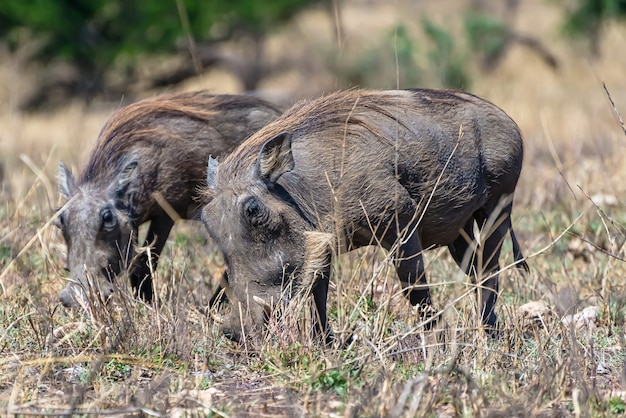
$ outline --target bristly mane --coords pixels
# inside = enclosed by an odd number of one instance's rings
[[[181,118],[202,123],[209,123],[215,120],[216,116],[230,109],[255,108],[263,105],[270,108],[269,104],[253,96],[225,95],[217,95],[211,94],[206,91],[196,91],[183,93],[164,95],[140,101],[121,108],[114,112],[101,131],[84,169],[79,179],[80,183],[92,180],[110,170],[120,169],[125,163],[124,158],[133,147],[139,142],[148,142],[157,147],[165,146],[165,142],[180,140],[184,140],[173,131],[164,128],[154,121]]]
[[[407,94],[406,99],[398,98],[393,108],[389,108],[389,98],[381,95],[381,91],[361,89],[354,89],[346,91],[338,91],[314,100],[304,100],[297,103],[274,122],[261,129],[233,151],[224,161],[222,172],[218,171],[218,176],[223,178],[236,177],[244,174],[253,165],[264,142],[286,131],[296,134],[300,131],[312,132],[318,130],[323,130],[327,132],[332,129],[336,130],[337,138],[342,138],[350,125],[358,125],[366,129],[383,140],[391,140],[363,115],[364,111],[371,110],[378,114],[391,119],[402,125],[402,118],[396,112],[415,107],[416,103],[412,93],[417,90],[405,90]],[[468,101],[470,95],[450,90],[419,90],[423,92],[428,92],[430,99],[421,99],[421,105],[426,106],[435,105],[443,107],[458,105],[459,101]],[[408,131],[411,127],[404,126]]]

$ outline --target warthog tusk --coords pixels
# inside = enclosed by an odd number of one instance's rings
[[[267,315],[270,316],[272,309],[271,310],[271,305],[269,304],[263,299],[255,295],[253,295],[253,299],[258,305],[262,307]]]

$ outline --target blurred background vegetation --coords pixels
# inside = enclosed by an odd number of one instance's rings
[[[115,99],[128,94],[132,87],[150,88],[174,85],[216,66],[224,67],[238,79],[244,92],[256,90],[264,76],[272,72],[264,55],[266,38],[304,9],[317,8],[331,15],[336,28],[329,28],[338,44],[342,43],[341,0],[154,0],[143,2],[119,0],[4,0],[0,4],[0,45],[27,64],[39,65],[47,74],[39,78],[33,92],[20,103],[20,108],[31,109],[58,103],[76,97],[87,99],[97,96]],[[368,45],[362,55],[346,64],[335,61],[332,66],[340,87],[362,86],[379,87],[377,81],[395,75],[399,87],[433,83],[445,87],[470,89],[471,85],[470,67],[477,64],[482,71],[492,71],[513,45],[522,45],[532,50],[550,67],[556,69],[559,63],[551,48],[531,33],[519,33],[512,26],[520,0],[493,1],[473,0],[463,12],[464,28],[459,33],[422,16],[420,23],[424,38],[419,43],[402,22],[390,27],[386,37],[376,44]],[[599,56],[603,22],[622,18],[626,12],[626,0],[546,0],[565,10],[561,29],[565,37],[585,40],[592,55]],[[320,34],[310,33],[313,39]]]
[[[59,89],[70,95],[88,96],[118,90],[122,92],[130,85],[138,81],[137,62],[150,57],[165,57],[182,54],[187,57],[186,64],[159,75],[149,82],[153,86],[172,84],[199,73],[205,68],[215,64],[222,59],[215,46],[226,41],[243,40],[253,45],[243,63],[235,70],[246,90],[254,90],[263,71],[260,67],[263,37],[275,27],[288,20],[304,7],[320,2],[313,0],[274,0],[267,2],[252,0],[162,0],[139,1],[113,0],[37,0],[30,2],[19,0],[5,0],[0,5],[0,36],[12,52],[27,47],[27,59],[49,64],[61,61],[69,65],[73,76],[62,80],[46,80],[37,96],[31,98],[27,106],[36,106],[48,100],[52,90]],[[117,74],[112,80],[111,72]]]
[[[403,393],[425,393],[420,407],[440,416],[624,416],[624,376],[625,214],[626,178],[624,126],[618,112],[626,107],[624,2],[617,0],[321,0],[317,1],[227,0],[152,0],[140,3],[117,0],[0,0],[0,266],[6,291],[0,297],[0,409],[11,403],[44,405],[41,414],[63,403],[93,402],[94,408],[135,405],[160,408],[170,394],[190,402],[186,388],[200,386],[233,416],[239,411],[230,405],[253,405],[267,417],[278,398],[305,406],[308,415],[360,415],[351,405],[372,404],[361,415],[381,416],[402,402]],[[444,351],[424,364],[417,351],[391,365],[349,350],[325,353],[279,338],[267,355],[248,358],[225,342],[191,304],[179,302],[207,296],[207,266],[215,261],[198,225],[178,223],[159,265],[162,305],[158,313],[132,304],[134,328],[126,328],[126,317],[109,327],[106,317],[92,320],[58,308],[58,292],[63,288],[65,243],[56,228],[44,226],[55,212],[56,176],[60,160],[75,169],[81,166],[112,111],[132,101],[165,92],[207,89],[219,94],[252,91],[285,107],[295,100],[353,86],[380,88],[409,87],[462,87],[497,104],[516,120],[525,137],[524,168],[516,191],[514,221],[518,238],[532,265],[531,278],[502,274],[500,311],[514,331],[500,343],[486,343],[475,333],[461,350]],[[362,334],[382,337],[362,345],[365,353],[388,351],[391,338],[405,333],[415,320],[406,303],[394,303],[393,326],[386,329],[361,291],[383,264],[375,253],[358,253],[345,265],[354,273],[330,303],[337,312],[367,313]],[[556,313],[591,304],[601,308],[597,331],[578,340],[560,337],[561,317],[541,318],[532,333],[513,317],[522,303],[544,300]],[[467,282],[445,253],[431,251],[427,262],[436,299],[450,307],[451,323],[472,327],[472,296],[450,306]],[[81,354],[100,349],[103,336],[129,336],[118,357],[87,359]],[[49,345],[48,337],[58,331],[67,332],[61,345]],[[334,329],[346,329],[351,320],[337,316]],[[418,371],[428,374],[421,387],[414,378]],[[243,381],[259,382],[259,386],[240,386]],[[72,358],[52,359],[65,352]],[[440,369],[450,362],[461,367]]]

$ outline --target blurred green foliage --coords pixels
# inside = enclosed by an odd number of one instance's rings
[[[45,62],[55,59],[62,59],[74,65],[86,76],[96,76],[122,62],[131,64],[146,54],[168,54],[185,46],[185,39],[191,36],[198,43],[210,43],[245,37],[261,38],[267,33],[305,7],[320,0],[273,0],[269,2],[254,0],[159,0],[139,1],[117,0],[1,0],[0,5],[0,41],[4,40],[12,50],[28,44],[31,59]]]
[[[467,59],[458,52],[455,46],[455,41],[452,35],[442,27],[435,24],[431,21],[423,18],[422,23],[423,31],[429,39],[433,47],[429,50],[428,57],[430,62],[434,67],[442,86],[449,88],[464,89],[469,89],[470,78],[466,70],[467,64]]]
[[[471,90],[472,77],[476,75],[476,71],[489,72],[496,68],[511,49],[518,46],[525,48],[540,58],[546,65],[554,70],[558,70],[560,60],[552,51],[549,44],[534,34],[516,30],[511,17],[507,18],[480,8],[469,8],[461,12],[463,27],[461,32],[453,25],[438,23],[427,16],[422,17],[417,28],[398,22],[380,42],[373,43],[361,52],[360,56],[350,57],[337,65],[336,73],[345,86],[363,86],[379,88],[423,86],[427,87]],[[509,5],[511,14],[517,6]],[[605,0],[615,2],[620,1],[626,3],[626,0]],[[600,0],[572,0],[591,2]]]
[[[595,55],[600,55],[600,38],[603,26],[607,22],[611,20],[622,19],[626,17],[626,0],[574,0],[574,6],[567,11],[567,15],[565,23],[565,33],[572,36],[582,36],[589,40],[591,52]]]
[[[500,58],[507,46],[507,38],[510,33],[509,27],[502,21],[490,15],[482,13],[469,13],[464,20],[465,31],[469,46],[474,53],[481,54],[483,62],[493,62]]]
[[[44,37],[44,52],[46,56],[61,56],[71,60],[108,62],[121,54],[134,54],[146,52],[161,52],[171,50],[177,41],[190,34],[199,41],[219,40],[248,34],[261,35],[287,19],[305,6],[315,2],[311,0],[273,0],[269,3],[255,0],[155,0],[145,1],[107,0],[34,0],[27,2],[20,0],[3,0],[0,4],[0,36],[8,40],[15,47],[21,40],[20,31],[28,31],[31,35]],[[181,23],[181,19],[188,19],[190,33],[186,33],[186,28]],[[181,9],[186,16],[181,16]]]
[[[426,38],[425,42],[411,33],[407,26],[402,23],[393,26],[379,44],[371,45],[358,56],[335,70],[345,86],[349,87],[358,86],[378,88],[405,88],[421,86],[468,89],[472,81],[466,69],[468,57],[463,53],[465,45],[459,46],[449,31],[425,18],[421,21],[421,28]],[[434,85],[429,85],[429,79],[433,79]]]
[[[388,30],[384,37],[382,37],[379,44],[370,45],[362,51],[355,57],[349,57],[335,68],[336,74],[346,88],[357,86],[375,88],[391,88],[398,87],[402,88],[413,87],[419,84],[422,71],[417,64],[419,57],[419,52],[413,38],[404,24],[397,24]]]
[[[399,68],[400,76],[404,83],[410,86],[414,86],[419,80],[420,71],[417,67],[415,61],[417,51],[414,42],[405,26],[401,24],[395,27],[392,32],[389,33],[388,38],[389,43],[395,45],[395,52],[397,63]]]
[[[591,35],[598,29],[602,22],[617,18],[622,18],[626,16],[626,0],[575,0],[575,6],[569,11],[566,23],[566,30],[570,33],[576,34]]]

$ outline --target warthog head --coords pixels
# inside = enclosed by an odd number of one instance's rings
[[[228,270],[229,284],[233,292],[233,309],[223,325],[224,334],[237,341],[242,338],[241,314],[247,331],[260,329],[271,305],[275,305],[289,298],[291,294],[307,285],[302,282],[305,263],[305,248],[315,244],[307,241],[307,233],[314,229],[297,205],[281,192],[281,186],[276,182],[281,175],[292,168],[291,154],[280,155],[281,150],[290,151],[283,146],[283,140],[288,141],[288,136],[279,136],[265,144],[253,169],[240,174],[236,181],[226,181],[221,183],[224,187],[216,188],[217,160],[209,159],[208,180],[209,189],[213,192],[210,202],[202,209],[202,219],[211,236],[218,242],[224,255]],[[290,290],[289,295],[284,292],[285,288]]]
[[[61,209],[56,223],[62,232],[67,246],[67,256],[66,269],[70,271],[70,282],[59,295],[61,303],[67,307],[75,306],[84,299],[85,293],[97,295],[104,300],[108,299],[113,291],[113,278],[128,265],[133,255],[131,241],[134,220],[131,211],[137,190],[137,160],[131,159],[120,171],[117,180],[105,188],[86,182],[77,187],[73,176],[63,163],[60,164],[58,176],[60,193],[66,202]]]

